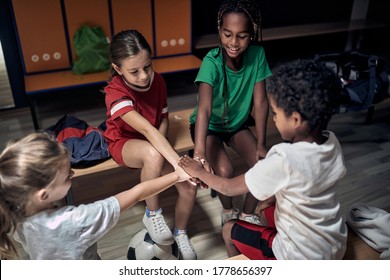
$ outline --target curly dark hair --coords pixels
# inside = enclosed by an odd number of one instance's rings
[[[312,60],[304,59],[300,59],[281,66],[274,72],[267,85],[268,94],[273,98],[278,108],[282,108],[288,117],[294,112],[298,112],[308,122],[310,130],[318,129],[322,130],[326,128],[334,112],[336,104],[337,97],[341,92],[341,82],[338,76],[323,63]]]

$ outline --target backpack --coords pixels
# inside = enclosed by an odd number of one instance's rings
[[[108,150],[108,144],[103,136],[103,133],[105,129],[105,121],[101,123],[98,127],[93,127],[89,125],[84,121],[72,116],[65,115],[56,123],[45,130],[48,132],[53,133],[56,137],[57,141],[63,143],[69,152],[71,165],[73,167],[87,167],[95,165],[110,158],[110,154]]]
[[[100,27],[89,27],[84,25],[79,28],[75,33],[73,39],[74,48],[76,55],[76,59],[73,65],[72,70],[75,74],[80,74],[104,71],[109,69],[110,65],[109,56],[109,45],[108,40],[103,31]]]
[[[342,52],[318,54],[313,58],[318,61],[322,61],[340,77],[343,87],[342,93],[338,100],[338,107],[337,111],[340,113],[348,111],[355,111],[367,109],[373,104],[378,103],[386,98],[390,97],[389,86],[389,74],[386,68],[387,64],[384,58],[376,55],[363,53],[361,52],[354,51],[350,52]]]

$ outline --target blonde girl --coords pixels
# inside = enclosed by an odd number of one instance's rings
[[[9,144],[0,155],[0,219],[1,223],[0,236],[0,259],[12,259],[18,257],[17,250],[11,236],[14,232],[14,239],[20,243],[30,259],[70,259],[74,260],[85,259],[100,259],[97,250],[97,241],[109,231],[118,221],[121,212],[140,201],[166,189],[179,181],[187,180],[188,176],[179,168],[174,172],[159,178],[141,183],[128,190],[100,201],[86,205],[61,207],[59,202],[63,200],[71,186],[71,180],[73,173],[70,166],[69,156],[66,148],[55,140],[54,136],[44,133],[32,133],[19,140]]]

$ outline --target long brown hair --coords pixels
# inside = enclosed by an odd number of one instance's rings
[[[125,30],[127,31],[122,31],[116,34],[113,38],[110,44],[109,50],[111,63],[113,63],[120,68],[124,60],[139,53],[141,50],[146,49],[150,54],[152,53],[151,48],[149,44],[142,34],[136,30]],[[111,65],[111,78],[118,74]]]

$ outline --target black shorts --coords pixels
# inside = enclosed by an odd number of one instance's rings
[[[208,129],[207,132],[207,136],[211,135],[215,136],[222,142],[229,146],[230,139],[236,134],[241,131],[244,130],[249,130],[249,126],[253,126],[254,124],[254,120],[250,114],[248,118],[248,119],[241,127],[234,131],[218,132]],[[190,124],[190,129],[191,137],[194,143],[195,143],[195,122],[194,124]]]

